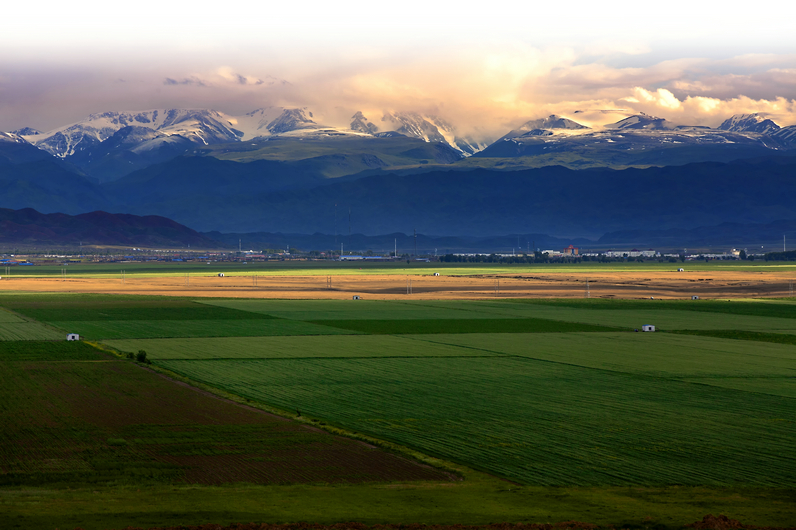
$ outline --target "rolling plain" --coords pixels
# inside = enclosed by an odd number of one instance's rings
[[[464,299],[470,291],[388,293],[379,301],[376,291],[352,301],[350,291],[324,289],[324,276],[333,275],[332,285],[376,279],[405,284],[406,270],[325,269],[226,271],[226,278],[191,271],[187,290],[177,293],[185,274],[179,268],[127,276],[125,285],[102,269],[66,278],[44,274],[0,280],[0,420],[0,504],[7,528],[105,528],[255,521],[267,522],[481,524],[493,522],[543,523],[570,520],[634,528],[678,528],[718,512],[752,525],[786,527],[796,524],[796,302],[783,294],[793,267],[700,267],[679,275],[652,263],[614,271],[606,267],[460,271],[429,267],[411,270],[413,288],[436,281],[482,282],[483,294]],[[541,286],[540,276],[572,286],[561,298],[545,298],[544,293],[489,292],[490,283]],[[318,291],[340,299],[290,299],[268,284],[297,278],[322,284]],[[778,288],[778,298],[740,299],[719,290],[741,281]],[[620,299],[621,291],[584,291],[585,276],[633,285],[642,295]],[[143,296],[155,282],[173,282],[172,296]],[[688,287],[697,285],[702,300],[690,300]],[[644,324],[657,325],[656,333],[634,332]],[[66,343],[66,332],[80,333],[81,342]],[[680,283],[663,293],[667,278]],[[129,359],[146,351],[146,363]],[[112,280],[118,293],[103,292]]]

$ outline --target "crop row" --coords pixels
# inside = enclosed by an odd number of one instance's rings
[[[727,485],[750,484],[793,487],[796,483],[796,462],[791,451],[796,442],[796,424],[786,420],[792,416],[793,399],[662,379],[521,358],[500,356],[483,358],[424,358],[195,361],[165,360],[157,363],[191,378],[249,398],[330,421],[350,429],[397,442],[446,459],[462,462],[524,483],[542,485]]]
[[[56,340],[65,340],[65,335],[49,328],[37,322],[0,322],[0,341]]]

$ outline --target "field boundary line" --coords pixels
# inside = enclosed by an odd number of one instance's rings
[[[287,420],[299,423],[310,429],[319,429],[330,434],[352,439],[369,444],[401,457],[409,458],[418,462],[441,470],[451,475],[452,480],[464,480],[465,476],[474,473],[476,469],[446,460],[431,456],[406,446],[327,424],[325,419],[315,419],[297,415],[282,409],[261,402],[251,401],[236,394],[227,391],[192,379],[162,367],[153,364],[144,366],[136,363],[142,369],[150,371],[159,376],[178,384],[186,385],[195,391],[205,393],[217,399],[225,400],[238,405]],[[478,472],[489,474],[503,480],[510,480],[490,473],[478,470]]]
[[[494,358],[499,355],[439,355],[432,356],[416,355],[391,355],[389,356],[359,356],[311,357],[239,357],[217,358],[152,358],[153,362],[162,361],[270,361],[314,360],[336,360],[383,359],[455,359]],[[514,354],[501,354],[500,357],[524,357]]]

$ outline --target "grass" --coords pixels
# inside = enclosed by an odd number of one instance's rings
[[[119,320],[101,321],[51,322],[51,324],[67,331],[95,340],[142,338],[207,337],[249,337],[295,335],[320,335],[353,334],[357,332],[305,322],[271,319],[247,319],[235,320],[226,319],[222,320],[162,320],[158,321],[136,320],[129,321]]]
[[[625,309],[604,309],[596,310],[588,308],[561,306],[549,304],[486,302],[480,302],[477,307],[495,312],[493,318],[499,316],[506,318],[537,318],[575,322],[626,329],[640,329],[643,324],[654,324],[658,329],[667,331],[682,329],[743,329],[753,331],[770,331],[792,329],[796,328],[796,323],[793,319],[768,316],[756,316],[706,312],[680,311],[668,309],[668,302],[658,301],[648,301],[648,309],[643,309],[639,306]]]
[[[796,330],[791,330],[787,333],[773,333],[757,332],[741,330],[677,330],[676,333],[736,340],[763,342],[782,344],[796,345]]]
[[[80,527],[91,529],[239,521],[479,524],[499,521],[550,522],[575,519],[604,525],[679,528],[712,511],[758,525],[791,526],[796,513],[793,404],[796,397],[796,353],[792,309],[788,303],[751,302],[567,301],[551,303],[228,300],[199,301],[159,297],[0,293],[0,305],[90,337],[106,337],[106,344],[122,352],[146,350],[156,369],[171,371],[190,383],[246,404],[290,416],[300,408],[299,421],[285,421],[200,394],[80,343],[41,341],[0,341],[0,486],[0,528]],[[416,450],[460,472],[464,481],[396,479],[351,467],[374,450],[356,441],[307,429],[313,427],[396,448],[410,457]],[[606,325],[628,330],[645,323],[681,333],[617,333]],[[4,325],[42,325],[0,310],[0,335]],[[346,484],[333,478],[344,469],[359,479],[377,477],[367,484]],[[321,269],[273,268],[271,272]],[[585,333],[586,326],[604,333]]]
[[[46,322],[61,321],[129,321],[152,320],[210,320],[263,319],[272,318],[267,315],[247,313],[224,307],[207,305],[186,299],[169,299],[162,297],[120,297],[104,295],[86,295],[70,297],[65,296],[27,295],[27,296],[0,298],[0,303],[30,318]]]
[[[202,300],[204,304],[296,320],[318,321],[325,320],[393,320],[446,319],[501,318],[522,318],[510,315],[508,311],[501,311],[486,305],[482,306],[474,303],[448,302],[417,302],[362,300],[310,300],[297,302],[290,300]]]
[[[388,320],[319,320],[315,323],[342,329],[357,331],[370,334],[427,334],[448,333],[461,334],[506,333],[597,332],[615,331],[613,328],[595,325],[540,319],[522,319],[518,318],[498,319],[483,318],[479,319],[470,319],[458,318],[460,319]]]
[[[9,311],[0,309],[0,324],[5,323],[19,323],[26,321],[13,313]]]
[[[330,482],[380,482],[396,480],[448,480],[446,475],[431,468],[423,467],[348,439],[309,430],[297,424],[205,395],[166,380],[127,361],[84,362],[5,361],[6,355],[0,363],[0,424],[0,485],[67,486],[174,483],[211,484],[243,482],[266,484]]]
[[[755,344],[753,349],[746,342],[680,334],[679,333],[599,333],[482,334],[472,335],[451,334],[445,335],[411,335],[407,337],[436,344],[445,344],[500,355],[516,356],[583,367],[652,377],[673,378],[692,376],[736,377],[785,375],[796,368],[796,349],[788,345],[772,344]]]
[[[715,305],[719,311],[714,312],[682,310],[702,302],[680,301],[596,301],[593,305],[589,300],[579,301],[513,303],[504,301],[424,301],[420,302],[324,300],[314,301],[266,300],[208,300],[201,303],[294,320],[303,320],[319,323],[323,321],[361,321],[349,325],[365,330],[360,326],[369,326],[376,330],[378,325],[364,323],[368,321],[483,319],[491,320],[493,325],[512,327],[520,324],[497,324],[497,320],[524,319],[536,319],[585,324],[629,330],[651,323],[664,330],[691,329],[744,329],[758,331],[796,330],[794,319],[776,316],[778,308],[786,308],[782,313],[787,317],[790,304],[738,303],[750,313],[758,306],[771,306],[772,309],[761,309],[755,314],[732,313],[727,303]],[[577,327],[565,328],[561,331],[577,331]],[[700,307],[715,307],[712,302]],[[487,328],[489,324],[483,323],[479,329]],[[401,324],[389,324],[397,329]],[[442,326],[430,323],[426,326]]]
[[[152,485],[148,487],[125,486],[60,490],[33,488],[0,490],[0,504],[4,512],[0,528],[83,528],[87,530],[105,530],[112,528],[194,525],[204,523],[308,521],[329,524],[352,521],[365,523],[486,524],[498,521],[551,523],[575,520],[616,527],[663,530],[680,528],[701,519],[707,512],[722,513],[746,523],[753,522],[762,526],[793,526],[793,491],[789,489],[681,487],[655,488],[552,488],[519,486],[472,472],[461,483],[449,484],[336,485],[303,485],[269,486],[239,485],[212,487]]]
[[[189,378],[255,400],[329,421],[345,428],[411,447],[436,457],[462,463],[523,483],[548,486],[673,485],[761,485],[785,487],[796,486],[796,461],[788,456],[796,438],[796,424],[790,422],[793,400],[779,396],[737,391],[673,380],[513,356],[432,358],[253,360],[158,360],[156,364]],[[765,444],[760,444],[759,433],[765,432]]]
[[[0,342],[0,362],[17,361],[49,361],[106,360],[110,358],[103,352],[82,341],[63,341],[58,342],[46,341],[8,341]]]
[[[659,310],[706,312],[739,315],[785,318],[796,319],[796,303],[783,303],[779,300],[763,302],[759,301],[738,301],[710,300],[668,300],[663,303],[650,304],[648,300],[591,299],[514,299],[505,301],[511,303],[532,304],[557,307],[565,307],[595,310],[649,310],[653,308]]]
[[[105,343],[122,352],[136,352],[140,349],[147,351],[148,357],[154,360],[177,359],[275,359],[322,358],[457,357],[495,355],[477,350],[468,350],[453,346],[420,342],[411,338],[383,336],[356,335],[350,336],[247,337],[195,339],[190,338],[178,339],[112,340]]]
[[[0,341],[26,341],[30,340],[34,341],[49,340],[65,340],[65,334],[56,331],[37,322],[30,322],[25,321],[21,322],[0,322]]]

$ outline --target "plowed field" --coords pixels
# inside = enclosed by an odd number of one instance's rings
[[[47,343],[35,343],[38,352],[29,352],[19,346],[4,353],[0,362],[0,425],[0,484],[74,483],[159,481],[204,484],[243,482],[262,484],[289,483],[449,480],[446,474],[349,439],[333,436],[310,427],[220,399],[166,379],[129,362],[112,359],[95,350],[92,359],[85,346],[65,348],[66,342],[52,343],[50,359],[33,361],[16,359],[46,358]]]

